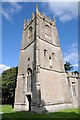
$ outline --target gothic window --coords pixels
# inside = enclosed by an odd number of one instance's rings
[[[30,39],[32,35],[32,27],[30,26],[28,30],[28,38]]]
[[[55,53],[52,53],[52,57],[54,60]]]
[[[44,56],[45,58],[47,54],[47,50],[44,49]]]
[[[49,60],[51,60],[51,56],[49,56]]]
[[[51,69],[52,67],[52,63],[51,56],[49,56],[49,62]]]
[[[48,40],[52,39],[51,38],[51,30],[49,26],[47,25],[45,25],[45,38]]]
[[[30,58],[28,58],[28,67],[30,64]]]
[[[74,96],[76,96],[76,91],[75,86],[75,82],[72,82],[72,91]]]
[[[29,68],[27,70],[27,76],[28,74],[27,79],[27,91],[30,92],[32,91],[32,70],[33,69]]]

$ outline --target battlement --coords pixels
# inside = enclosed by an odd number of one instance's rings
[[[55,17],[52,21],[51,19],[48,15],[47,17],[43,12],[41,13],[42,12],[38,12],[38,16],[42,18],[44,20],[50,23],[51,24],[56,25],[54,24],[55,22]]]
[[[52,21],[49,16],[45,16],[45,14],[43,12],[39,14],[43,19],[48,21],[52,22]]]
[[[68,77],[72,77],[77,78],[78,77],[79,79],[80,75],[80,74],[72,72],[66,72],[66,73]]]
[[[27,26],[32,22],[32,18],[31,20],[30,18],[27,24]]]
[[[50,23],[50,24],[54,24],[52,25],[56,26],[55,17],[52,21],[50,17],[46,16],[43,12],[39,12],[38,9],[38,7],[35,14],[33,12],[31,18],[29,20],[26,24],[26,28],[25,26],[26,29],[31,23],[34,19],[36,15],[40,17],[44,20]]]

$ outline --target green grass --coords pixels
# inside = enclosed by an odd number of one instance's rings
[[[12,110],[12,107],[9,105],[3,105],[2,108],[3,115],[2,116],[2,120],[8,120],[6,119],[13,120],[19,120],[17,119],[21,120],[19,119],[23,120],[21,119],[25,120],[32,119],[34,120],[41,119],[43,120],[43,118],[48,118],[48,120],[52,118],[56,119],[60,118],[64,120],[65,119],[63,118],[68,119],[66,118],[71,119],[69,118],[74,119],[72,118],[78,119],[76,118],[80,117],[80,109],[72,109],[64,110],[57,112],[45,114],[37,114],[29,112],[15,112],[13,108]]]
[[[2,108],[0,109],[0,113],[1,111],[5,113],[9,113],[14,112],[14,110],[11,105],[2,105]]]

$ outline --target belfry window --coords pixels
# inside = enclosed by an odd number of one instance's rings
[[[28,32],[28,38],[30,39],[32,35],[32,31],[33,31],[31,26],[30,25]]]
[[[51,30],[49,26],[47,25],[45,25],[45,38],[49,40],[51,39]]]

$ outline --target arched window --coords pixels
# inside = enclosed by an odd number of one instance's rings
[[[75,82],[72,82],[72,95],[75,96],[76,96],[76,91],[75,86]]]
[[[51,30],[49,26],[47,25],[45,25],[45,37],[47,40],[51,40]]]
[[[55,54],[55,53],[52,53],[52,57],[54,60]]]
[[[49,56],[49,60],[50,68],[52,68],[52,60],[51,56]]]
[[[30,39],[32,35],[33,28],[30,26],[28,30],[28,38]]]
[[[30,58],[28,58],[28,67],[30,64]]]
[[[27,70],[27,91],[30,92],[32,91],[32,70],[33,69],[29,68]]]
[[[51,32],[51,30],[49,26],[47,25],[45,25],[45,33],[50,34]]]
[[[45,49],[44,49],[44,56],[45,58],[47,54],[47,50]]]

